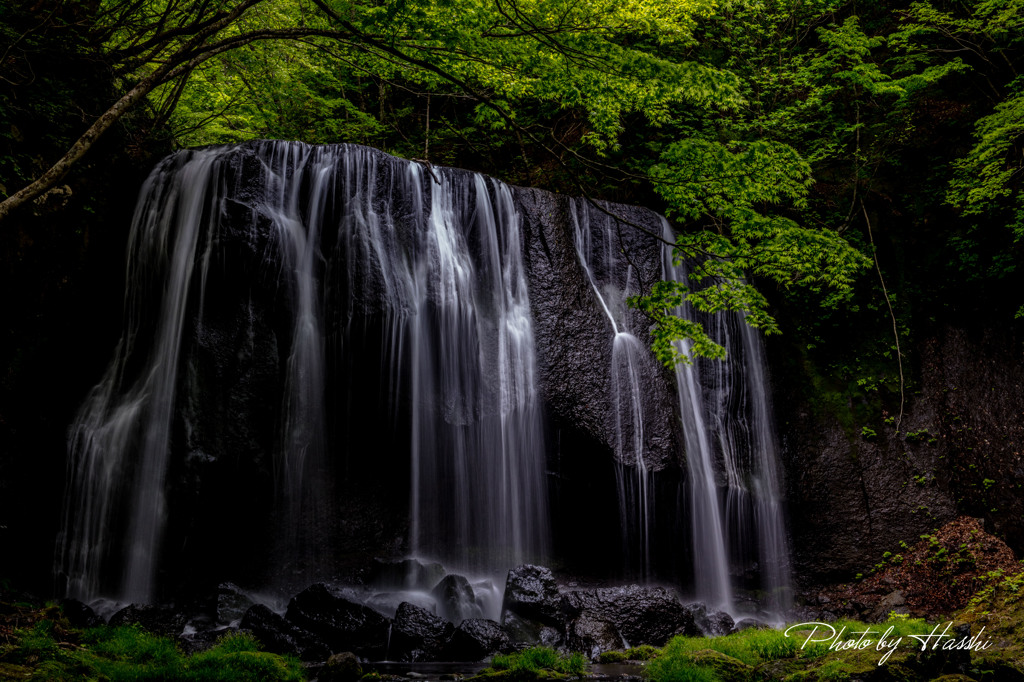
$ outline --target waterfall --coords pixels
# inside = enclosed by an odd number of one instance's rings
[[[610,376],[615,417],[615,470],[622,529],[622,540],[627,574],[634,575],[645,581],[652,577],[652,533],[655,520],[652,475],[645,460],[644,413],[640,381],[640,357],[647,350],[630,330],[626,302],[627,296],[639,293],[631,289],[633,275],[631,266],[626,265],[621,284],[614,280],[622,269],[609,216],[602,213],[598,220],[600,227],[595,230],[591,224],[591,208],[585,200],[575,200],[570,205],[570,215],[574,230],[574,247],[584,274],[609,322],[612,341]]]
[[[430,178],[431,210],[418,261],[410,265],[416,280],[415,312],[408,330],[412,372],[412,548],[417,555],[438,559],[464,570],[495,571],[539,556],[546,549],[548,528],[544,482],[544,444],[536,379],[536,359],[517,214],[509,187],[476,174],[470,182],[458,182],[446,174],[443,184]],[[419,167],[409,166],[419,178]]]
[[[215,154],[199,154],[170,158],[161,163],[143,186],[130,233],[125,310],[125,333],[116,349],[114,359],[100,383],[90,393],[69,432],[68,493],[58,560],[67,581],[67,594],[81,598],[95,597],[106,585],[100,585],[117,525],[125,536],[128,549],[118,594],[129,600],[146,600],[150,597],[164,516],[164,484],[179,358],[188,295],[199,242],[200,221],[214,175]],[[155,304],[161,312],[150,334],[152,348],[138,348],[146,306]],[[129,360],[140,354],[147,357],[140,371],[129,374]],[[124,521],[124,505],[131,509],[128,522]],[[173,183],[163,182],[168,175],[179,179]]]
[[[142,188],[129,240],[124,333],[107,373],[89,395],[69,432],[68,488],[56,567],[69,595],[88,600],[103,595],[126,601],[153,601],[167,515],[167,478],[173,450],[188,449],[201,415],[198,370],[190,352],[206,315],[208,270],[228,259],[227,248],[254,251],[253,278],[270,280],[266,288],[285,320],[274,329],[283,350],[278,435],[272,458],[277,502],[277,545],[295,566],[307,568],[323,560],[331,458],[354,458],[346,433],[330,438],[326,378],[358,363],[348,351],[369,346],[366,319],[383,318],[379,348],[383,390],[389,397],[395,426],[410,433],[411,549],[467,569],[498,570],[544,554],[548,540],[543,434],[519,220],[509,187],[483,176],[443,169],[429,171],[366,148],[269,142],[175,153],[156,167]],[[221,226],[227,212],[240,211],[247,218],[227,231]],[[197,446],[188,457],[210,458]],[[183,424],[176,426],[175,410],[180,404]]]
[[[756,331],[746,324],[741,314],[698,315],[685,303],[674,311],[676,315],[700,321],[711,338],[727,349],[727,358],[723,361],[695,359],[692,365],[679,364],[674,368],[684,429],[688,472],[686,496],[689,501],[696,597],[714,607],[737,613],[732,577],[732,568],[752,565],[759,574],[763,608],[778,618],[790,604],[789,548],[786,533],[779,469],[762,345]],[[676,282],[689,282],[687,264],[674,262],[670,252],[663,254],[663,277]],[[665,221],[662,234],[665,241],[674,241],[673,233]],[[689,342],[678,342],[679,350],[688,354]]]
[[[252,559],[266,564],[250,571],[291,584],[330,577],[338,559],[369,550],[355,546],[341,510],[365,515],[367,471],[404,493],[386,504],[408,520],[357,519],[352,525],[377,531],[371,551],[406,552],[480,579],[551,555],[547,456],[559,432],[545,433],[545,411],[611,453],[611,458],[576,452],[573,474],[616,495],[625,574],[644,582],[667,577],[665,561],[677,558],[671,540],[690,537],[696,597],[733,613],[741,588],[761,589],[764,607],[778,614],[789,605],[788,548],[763,349],[757,335],[737,314],[696,315],[684,304],[677,313],[695,317],[730,353],[727,362],[700,361],[665,372],[648,349],[644,318],[625,304],[652,277],[686,281],[687,273],[654,240],[583,201],[529,194],[479,174],[412,163],[360,146],[258,142],[175,153],[157,165],[142,188],[128,242],[124,333],[105,375],[87,397],[69,432],[67,493],[55,568],[69,596],[150,603],[202,552],[248,551],[224,572]],[[672,464],[685,453],[686,532],[671,519]],[[628,209],[672,239],[665,221],[641,209]],[[498,608],[493,585],[475,584],[476,597]],[[569,499],[609,506],[609,522],[616,518],[611,502],[576,492]]]
[[[743,417],[720,427],[722,453],[727,473],[726,524],[732,535],[730,539],[732,554],[742,566],[756,562],[763,594],[762,607],[779,619],[792,604],[788,548],[776,439],[766,378],[762,344],[757,332],[737,315],[730,322],[729,345],[734,355],[729,381],[720,386],[719,396],[733,395],[734,411]]]

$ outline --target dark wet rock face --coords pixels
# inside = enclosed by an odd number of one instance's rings
[[[563,645],[565,628],[561,605],[561,595],[557,584],[549,568],[532,565],[521,565],[508,572],[502,609],[501,624],[513,641],[532,646],[558,647]]]
[[[914,345],[920,368],[919,387],[908,396],[898,434],[893,423],[843,424],[792,359],[800,356],[781,339],[769,345],[776,397],[776,415],[781,437],[796,578],[806,586],[844,582],[878,564],[885,552],[899,553],[901,542],[910,542],[963,514],[984,518],[986,530],[1000,535],[1019,554],[1024,548],[1024,497],[1018,493],[1024,477],[1020,456],[1024,435],[1024,414],[1019,405],[1024,386],[1024,354],[1018,341],[985,329],[965,330],[947,326]],[[863,425],[876,432],[865,437]]]
[[[148,605],[130,604],[114,614],[108,624],[112,626],[137,625],[148,631],[163,635],[175,637],[182,632],[187,622],[187,616],[172,608],[166,608],[154,605]]]
[[[454,631],[454,626],[449,622],[420,607],[404,601],[398,607],[392,627],[386,657],[390,660],[415,661],[433,661],[441,659],[441,651]]]
[[[509,651],[512,647],[512,642],[507,634],[497,622],[486,619],[468,619],[459,624],[452,633],[441,656],[444,660],[459,661],[479,661],[496,653]]]
[[[532,316],[535,327],[541,386],[553,420],[579,428],[611,452],[616,449],[610,372],[614,332],[581,267],[575,245],[570,198],[534,189],[516,188],[515,199],[522,218]],[[672,388],[656,362],[644,365],[641,377],[645,419],[645,460],[650,471],[660,471],[679,459],[676,404]],[[629,254],[634,276],[650,281],[660,279],[660,242],[629,225],[618,231],[619,247]],[[621,205],[608,206],[614,213],[657,234],[661,231],[661,218],[647,209]],[[579,201],[576,219],[597,221],[590,229],[604,232],[609,217]],[[595,273],[602,284],[624,285],[625,266],[620,271]],[[645,330],[651,325],[633,310],[632,329]]]
[[[223,638],[231,634],[239,632],[239,628],[222,628],[224,629],[202,630],[193,633],[180,635],[177,639],[177,643],[182,652],[188,655],[198,652],[207,650],[213,647]]]
[[[527,647],[540,646],[555,648],[563,646],[564,642],[563,630],[560,624],[556,626],[525,618],[507,610],[502,616],[501,625],[513,642]]]
[[[78,600],[74,599],[65,599],[61,601],[61,610],[72,626],[82,628],[89,628],[99,626],[104,624],[103,619],[99,617],[92,608]]]
[[[449,574],[439,581],[430,594],[436,599],[440,616],[455,623],[459,623],[468,618],[479,617],[482,613],[474,591],[468,580],[463,575]]]
[[[297,595],[290,601],[286,614],[287,620],[314,634],[327,644],[332,652],[350,651],[372,660],[382,659],[386,650],[389,622],[387,618],[370,608],[333,595],[323,584],[315,584]]]
[[[680,601],[677,594],[667,588],[632,585],[584,591],[580,590],[564,593],[562,604],[566,619],[571,622],[584,618],[611,624],[622,640],[630,646],[645,644],[662,647],[671,637],[680,634],[695,636],[701,633],[695,622],[693,614]]]
[[[561,598],[557,584],[549,568],[531,565],[522,565],[510,571],[507,578],[503,605],[503,614],[511,613],[523,619],[554,626],[559,625],[561,620]]]
[[[238,586],[231,583],[222,583],[217,590],[216,618],[219,623],[226,625],[240,620],[246,612],[255,603]]]
[[[241,621],[241,628],[252,633],[261,643],[267,651],[280,654],[293,654],[305,661],[325,661],[331,654],[330,648],[315,635],[295,625],[263,605],[254,605],[246,612]]]
[[[770,627],[753,618],[742,618],[738,621],[736,621],[731,630],[730,633],[740,632],[749,629],[762,629]],[[817,619],[821,620],[816,613],[815,617],[808,616],[807,618],[795,618],[795,620],[804,621],[809,621]],[[834,620],[834,615],[833,617],[827,620]]]
[[[571,651],[580,651],[589,658],[593,659],[602,652],[622,649],[626,646],[614,625],[598,616],[584,612],[568,624],[568,633],[566,645]]]
[[[702,634],[690,609],[684,606],[675,592],[663,587],[631,585],[587,590],[581,589],[561,590],[548,568],[524,564],[510,571],[507,582],[501,624],[513,640],[531,645],[561,646],[593,656],[603,651],[644,644],[662,646],[676,634],[697,635]],[[727,615],[716,612],[710,618],[705,610],[700,613],[709,631],[727,632],[733,625]]]
[[[724,612],[713,610],[709,611],[704,604],[696,603],[686,607],[693,617],[695,625],[705,637],[714,637],[723,636],[733,632],[736,624],[731,616]]]
[[[320,670],[317,676],[318,682],[355,682],[362,677],[363,671],[357,657],[352,652],[342,652],[331,656]]]

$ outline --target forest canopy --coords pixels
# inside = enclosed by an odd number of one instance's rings
[[[7,157],[0,169],[0,219],[53,191],[107,131],[115,127],[141,148],[170,148],[268,138],[365,143],[408,158],[482,170],[507,180],[599,199],[650,204],[676,222],[675,256],[701,263],[687,283],[664,282],[633,302],[656,322],[655,349],[665,363],[688,360],[673,340],[688,338],[694,354],[716,356],[724,352],[698,328],[670,314],[683,298],[702,311],[739,310],[766,333],[778,332],[777,306],[824,310],[793,321],[812,347],[842,316],[865,313],[872,328],[892,328],[877,352],[890,363],[901,358],[899,340],[910,332],[915,267],[981,282],[1016,282],[1024,220],[1021,186],[1024,142],[1024,82],[1019,72],[1024,0],[892,3],[827,0],[398,0],[368,3],[345,0],[153,0],[4,3],[0,129]],[[74,62],[100,84],[87,104],[71,100],[61,68]],[[926,256],[912,266],[901,254],[927,242]],[[50,122],[44,136],[25,135],[41,118]],[[1024,315],[1018,299],[1009,314]]]

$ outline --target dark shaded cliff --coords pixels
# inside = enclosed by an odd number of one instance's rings
[[[776,400],[776,410],[783,441],[795,566],[802,583],[811,585],[851,579],[856,573],[866,573],[889,552],[898,553],[901,541],[911,545],[922,535],[962,514],[983,518],[986,529],[1004,539],[1016,553],[1021,553],[1024,473],[1021,456],[1024,445],[1024,348],[1011,333],[989,329],[966,330],[950,326],[938,329],[911,349],[918,362],[916,388],[908,397],[900,434],[893,423],[851,424],[846,414],[821,406],[820,397],[809,387],[804,368],[793,362],[794,352],[783,343],[774,345],[776,391],[781,396],[798,396],[798,400]],[[778,357],[779,351],[789,353],[788,359]]]

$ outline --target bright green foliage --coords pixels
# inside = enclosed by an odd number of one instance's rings
[[[664,657],[659,660],[657,667],[649,666],[644,673],[655,682],[720,682],[719,676],[712,670],[700,666],[687,658],[681,657]]]
[[[258,642],[245,632],[228,635],[209,650],[186,657],[177,648],[173,640],[148,633],[135,626],[93,628],[82,633],[80,646],[70,646],[56,639],[57,621],[46,619],[36,623],[31,629],[16,631],[13,642],[0,647],[0,661],[22,665],[32,673],[30,679],[51,681],[104,680],[111,682],[178,680],[184,682],[230,682],[235,680],[298,681],[305,679],[302,665],[295,659],[261,651]]]
[[[1009,87],[1011,93],[1007,99],[997,105],[993,113],[980,119],[976,125],[975,136],[978,141],[966,156],[955,163],[956,174],[951,182],[947,200],[968,216],[991,214],[1005,216],[1007,227],[1013,231],[1014,241],[1024,240],[1024,194],[1021,177],[1024,170],[1024,76],[1015,80]],[[1014,268],[1014,263],[1005,263],[1007,268]]]
[[[954,65],[967,72],[979,86],[981,98],[974,108],[982,113],[973,122],[973,144],[966,153],[952,160],[945,200],[967,218],[966,228],[949,235],[949,244],[956,255],[955,264],[967,280],[1005,280],[1018,271],[1024,227],[1024,80],[1019,74],[1020,51],[1024,44],[1024,3],[1019,0],[985,0],[959,3],[915,2],[903,13],[904,27],[894,38],[892,44],[920,63]],[[958,55],[947,61],[942,56],[947,54]]]
[[[677,362],[689,363],[692,356],[718,359],[725,358],[726,350],[708,336],[701,325],[680,315],[679,310],[688,291],[683,284],[671,281],[662,281],[654,284],[650,295],[642,297],[631,297],[628,303],[647,314],[655,324],[652,348],[657,358],[668,366],[672,366]]]
[[[475,96],[475,127],[495,133],[510,132],[520,119],[519,108],[542,101],[585,112],[588,124],[581,139],[600,153],[616,147],[623,114],[639,111],[653,124],[665,121],[671,103],[716,104],[731,96],[729,76],[694,63],[669,61],[633,44],[648,42],[661,46],[689,42],[695,20],[714,11],[712,0],[573,3],[565,0],[540,0],[485,2],[481,0],[393,2],[368,6],[341,0],[311,5],[297,0],[261,0],[222,34],[229,37],[253,31],[298,27],[315,32],[299,42],[277,42],[266,48],[255,45],[229,51],[208,61],[185,88],[174,119],[184,142],[224,141],[258,136],[301,137],[309,141],[372,141],[386,117],[372,99],[383,85],[395,85],[412,95]],[[177,86],[170,84],[155,98],[162,99]],[[122,47],[117,33],[111,47]]]
[[[654,339],[662,360],[678,361],[685,355],[674,341],[685,338],[696,348],[686,355],[721,353],[691,325],[670,323],[671,305],[683,298],[696,310],[747,310],[747,320],[769,334],[777,330],[773,311],[782,301],[798,314],[790,318],[814,359],[829,353],[825,375],[816,390],[847,410],[869,403],[864,412],[879,420],[889,396],[901,394],[894,332],[907,348],[914,304],[923,289],[948,278],[941,261],[954,262],[962,278],[980,282],[1013,276],[1021,259],[1020,246],[998,236],[1004,224],[1019,232],[1021,163],[1019,48],[1022,39],[1020,2],[916,3],[903,10],[878,2],[764,0],[728,4],[697,31],[696,59],[734,74],[742,104],[721,111],[683,112],[654,148],[661,157],[650,168],[669,215],[681,222],[676,255],[692,263],[692,281],[655,290],[650,300],[636,302],[655,322]],[[966,151],[947,137],[984,106],[977,95],[987,98],[992,109],[974,124],[975,144]],[[975,227],[941,214],[944,199],[978,221]],[[852,345],[858,349],[853,357],[837,357],[837,349]],[[725,300],[713,290],[725,286],[734,294]],[[902,277],[917,277],[913,290],[904,287]],[[736,296],[753,283],[758,292]]]
[[[585,673],[587,662],[584,656],[578,652],[562,655],[552,649],[545,647],[535,647],[515,653],[506,655],[495,655],[491,662],[490,668],[497,671],[508,671],[513,679],[532,679],[539,671],[547,670],[570,675],[581,675]]]
[[[674,256],[696,262],[689,276],[695,287],[673,284],[670,298],[665,288],[633,303],[653,318],[655,351],[664,363],[686,359],[676,342],[688,338],[693,356],[721,357],[721,353],[688,322],[673,322],[662,303],[682,298],[701,312],[744,311],[748,322],[768,334],[779,332],[766,300],[747,278],[760,278],[786,289],[802,288],[834,304],[868,266],[869,260],[834,228],[842,227],[833,216],[824,220],[809,210],[808,191],[812,184],[812,162],[829,162],[855,141],[860,124],[807,128],[811,120],[822,121],[852,90],[872,99],[901,92],[867,57],[881,42],[864,35],[853,17],[838,26],[819,29],[820,45],[815,51],[778,53],[764,55],[765,26],[762,5],[742,5],[726,18],[729,47],[742,57],[732,57],[725,63],[743,78],[739,91],[748,98],[738,116],[710,120],[699,128],[701,135],[668,144],[651,170],[656,190],[666,199],[668,215],[687,222],[687,228],[677,238]],[[770,3],[769,18],[790,23],[783,3]],[[793,145],[809,132],[814,140],[803,155]]]
[[[781,631],[770,629],[748,629],[738,633],[723,637],[686,637],[680,636],[672,639],[663,650],[662,654],[648,665],[651,677],[657,680],[662,666],[671,664],[670,659],[687,656],[695,652],[707,649],[719,652],[752,666],[768,661],[794,656],[799,648],[799,644],[794,638],[785,636]]]
[[[644,675],[654,682],[673,682],[679,680],[757,679],[755,671],[763,670],[766,663],[778,661],[781,665],[767,669],[786,679],[846,679],[848,673],[875,670],[882,654],[872,648],[861,652],[830,650],[827,641],[807,642],[812,633],[812,626],[805,629],[791,629],[787,637],[786,630],[750,629],[723,637],[674,637],[664,648],[661,655],[647,664]],[[902,638],[898,652],[884,664],[897,670],[896,677],[903,673],[901,658],[914,660],[921,643],[909,636],[928,634],[934,626],[904,615],[891,614],[886,623],[867,624],[845,619],[830,623],[837,633],[842,631],[841,640],[857,639],[857,632],[872,631],[870,638],[877,642],[880,635],[892,628],[886,640],[893,641]],[[826,639],[831,633],[821,628],[813,633],[815,639]]]
[[[642,645],[623,651],[607,651],[600,654],[596,660],[600,663],[616,663],[628,661],[646,661],[657,657],[661,652],[661,650],[650,645]]]
[[[188,82],[174,116],[172,132],[178,143],[184,146],[216,143],[228,143],[257,138],[298,139],[312,143],[355,142],[372,145],[379,140],[382,132],[381,122],[352,102],[366,102],[369,89],[336,70],[338,65],[328,52],[305,43],[255,44],[248,49],[233,51],[222,58],[197,70]]]

